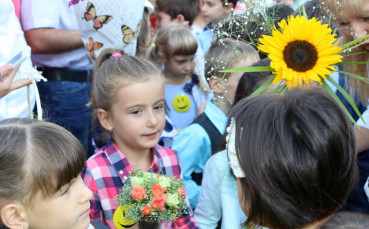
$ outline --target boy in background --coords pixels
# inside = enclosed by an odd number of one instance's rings
[[[215,39],[211,28],[215,25],[219,23],[223,24],[225,20],[229,15],[236,5],[239,0],[203,0],[203,4],[201,10],[204,19],[210,22],[205,28],[202,33],[198,34],[197,39],[203,51],[206,53]]]
[[[196,17],[197,13],[198,0],[156,0],[156,17],[157,15],[156,24],[157,30],[164,25],[173,22],[179,22],[190,26],[192,31],[198,42],[198,48],[196,52],[195,59],[196,64],[195,69],[196,73],[200,76],[201,80],[206,84],[205,73],[204,71],[205,67],[205,61],[204,57],[205,53],[201,48],[199,41],[197,37],[193,31],[191,26],[193,22]]]

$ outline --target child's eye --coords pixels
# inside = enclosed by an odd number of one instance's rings
[[[137,115],[141,113],[141,111],[139,110],[135,110],[130,113],[132,114]]]
[[[350,24],[347,22],[339,22],[339,26],[346,26]]]
[[[164,108],[164,105],[158,105],[154,107],[155,110],[159,110]]]
[[[63,192],[62,192],[61,196],[68,194],[70,190],[70,186]]]
[[[369,17],[365,17],[364,19],[365,21],[369,21]]]

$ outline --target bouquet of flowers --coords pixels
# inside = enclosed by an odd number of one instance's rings
[[[187,213],[184,185],[183,180],[178,178],[165,176],[166,175],[143,171],[138,169],[130,171],[130,175],[125,182],[125,184],[117,198],[126,219],[135,222],[143,221],[152,222],[158,222],[165,221],[170,222],[180,217],[180,215]]]

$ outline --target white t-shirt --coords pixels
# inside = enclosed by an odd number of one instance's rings
[[[0,51],[0,66],[6,64],[10,59],[27,46],[22,29],[21,29],[19,21],[15,14],[14,6],[11,0],[0,0],[0,42],[2,44]],[[27,99],[27,86],[13,91],[0,99],[0,121],[7,118],[18,117],[22,118],[29,117],[29,109],[33,109],[35,102],[34,86],[29,86],[30,92],[29,94],[30,98],[30,108]],[[21,73],[20,75],[21,69],[20,69],[14,79],[14,81],[22,78],[26,78],[29,76]],[[21,66],[21,68],[30,67],[32,66],[30,58],[28,58]]]
[[[52,28],[60,30],[79,30],[73,7],[68,7],[68,0],[22,0],[21,9],[21,23],[24,31],[25,31],[37,28]],[[57,54],[32,54],[32,60],[34,65],[38,66],[61,67],[61,68],[65,67],[81,69],[92,69],[92,63],[89,59],[87,50],[83,47],[77,49]]]

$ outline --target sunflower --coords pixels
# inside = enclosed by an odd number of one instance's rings
[[[268,36],[264,35],[259,41],[258,49],[266,53],[271,60],[270,66],[273,70],[275,77],[273,83],[276,83],[285,79],[287,88],[312,84],[315,82],[322,84],[321,79],[326,79],[326,75],[332,75],[331,70],[335,72],[334,64],[341,62],[342,56],[337,54],[342,48],[336,47],[338,43],[335,38],[336,35],[332,35],[332,30],[325,24],[323,24],[315,18],[308,20],[301,16],[290,16],[287,21],[283,19],[279,24],[281,32],[274,27],[272,31],[272,36]]]

